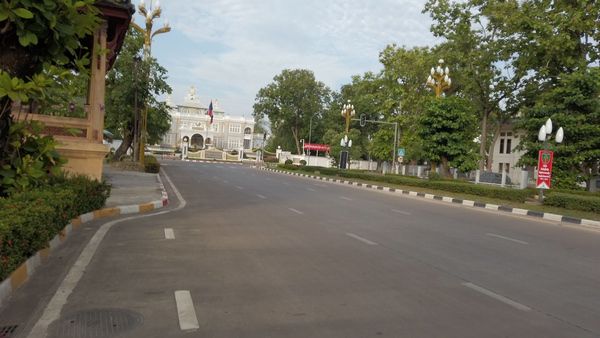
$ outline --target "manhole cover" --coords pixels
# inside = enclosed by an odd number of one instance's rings
[[[12,337],[12,334],[15,333],[16,329],[17,329],[17,325],[13,325],[11,326],[6,326],[0,327],[0,338],[8,338]]]
[[[141,314],[127,309],[96,309],[92,310],[87,310],[64,316],[55,321],[49,328],[49,332],[57,337],[66,338],[85,338],[106,337],[115,336],[132,330],[143,322],[143,318]]]

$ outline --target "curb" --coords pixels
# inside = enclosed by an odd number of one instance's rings
[[[47,247],[39,251],[22,264],[6,279],[0,282],[0,306],[22,285],[23,285],[34,272],[46,259],[52,251],[56,250],[61,243],[65,241],[72,231],[81,225],[95,219],[120,215],[145,212],[164,207],[168,204],[168,196],[159,174],[156,174],[158,184],[162,191],[162,195],[161,200],[139,205],[133,205],[107,208],[98,210],[81,215],[71,220],[64,229],[49,242]]]
[[[578,225],[600,230],[600,222],[591,220],[559,215],[555,214],[535,211],[492,204],[481,203],[473,201],[434,195],[404,190],[395,190],[397,189],[381,186],[377,186],[349,181],[327,178],[316,176],[283,171],[267,168],[259,168],[262,170],[271,171],[284,174],[303,177],[349,185],[389,192],[435,200],[474,207],[506,212],[514,214],[528,216]]]

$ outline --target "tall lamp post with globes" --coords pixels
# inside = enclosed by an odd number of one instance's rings
[[[539,201],[543,203],[543,189],[550,189],[551,176],[553,156],[553,151],[549,151],[549,142],[553,127],[551,119],[549,117],[545,124],[541,126],[538,135],[538,141],[543,142],[543,150],[540,149],[538,161],[538,171],[536,187],[540,189]],[[564,132],[561,126],[556,133],[555,142],[558,144],[562,143],[564,136]]]
[[[355,116],[356,113],[354,109],[354,106],[352,105],[350,100],[346,101],[348,103],[343,105],[343,108],[340,115],[346,119],[346,133],[350,132],[349,131],[349,122],[352,117]]]
[[[139,31],[145,37],[144,58],[145,62],[151,55],[151,46],[153,37],[159,34],[169,32],[171,29],[168,20],[165,20],[164,27],[152,32],[153,24],[153,20],[160,17],[162,10],[160,5],[160,1],[156,1],[155,7],[153,9],[152,0],[150,0],[150,6],[147,8],[144,0],[140,0],[138,7],[139,12],[145,19],[145,29],[135,23],[132,18],[130,26]],[[148,121],[148,102],[146,102],[145,110],[141,117],[141,131],[140,140],[139,163],[144,164],[145,149],[147,125]]]
[[[439,99],[445,90],[451,87],[451,81],[449,69],[446,65],[445,69],[443,66],[444,60],[440,58],[437,68],[431,68],[430,73],[427,80],[427,85],[433,88],[435,92],[436,99]],[[432,160],[431,167],[431,172],[435,171],[435,164]]]

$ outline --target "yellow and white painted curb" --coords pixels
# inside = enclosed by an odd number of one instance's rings
[[[139,205],[132,205],[106,208],[87,213],[72,219],[66,227],[48,243],[47,247],[41,250],[32,256],[18,268],[6,279],[0,283],[0,307],[9,298],[11,294],[19,288],[47,258],[51,252],[56,250],[59,245],[70,235],[72,231],[81,225],[95,219],[120,215],[145,212],[164,207],[168,204],[168,197],[159,175],[157,173],[157,178],[159,186],[162,190],[162,196],[161,200]]]

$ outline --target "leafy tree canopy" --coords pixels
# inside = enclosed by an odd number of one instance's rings
[[[259,90],[254,107],[253,116],[257,119],[267,116],[271,124],[271,129],[276,135],[285,130],[291,133],[298,154],[302,153],[300,142],[301,137],[308,140],[310,118],[314,113],[321,112],[330,104],[330,89],[321,82],[316,80],[312,71],[300,69],[294,70],[284,69],[282,73],[274,77],[274,82]]]

